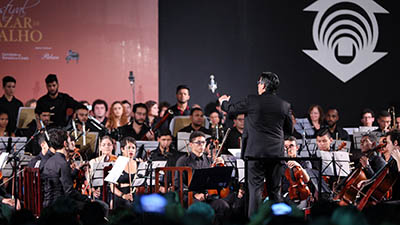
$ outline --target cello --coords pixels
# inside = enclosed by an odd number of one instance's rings
[[[285,172],[285,176],[288,181],[289,181],[290,185],[288,190],[289,192],[289,198],[292,200],[301,200],[299,201],[306,200],[310,195],[311,197],[311,193],[309,188],[304,180],[304,174],[302,168],[299,166],[295,166],[291,168],[286,168]]]
[[[357,187],[359,183],[364,180],[367,180],[367,178],[361,164],[346,178],[344,182],[344,186],[340,192],[332,199],[339,202],[337,203],[341,206],[349,205],[350,204],[354,205],[356,202],[357,198],[359,198],[361,191],[361,189]],[[365,155],[369,158],[374,152],[378,152],[382,150],[386,145],[386,144],[382,143],[384,144],[380,144],[373,149],[369,150]]]

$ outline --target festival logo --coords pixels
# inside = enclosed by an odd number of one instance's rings
[[[374,52],[378,39],[379,33],[378,24],[374,14],[379,13],[390,13],[372,0],[318,0],[303,10],[308,11],[317,12],[313,25],[312,33],[314,42],[317,50],[304,50],[302,51],[334,75],[343,82],[348,81],[386,55],[388,52]]]
[[[77,64],[79,61],[79,53],[71,50],[69,50],[66,57],[66,63],[69,63],[71,60],[75,60]]]

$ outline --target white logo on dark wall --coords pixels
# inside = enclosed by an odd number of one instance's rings
[[[374,52],[378,39],[379,34],[378,25],[374,13],[390,13],[372,0],[318,0],[303,10],[308,11],[318,12],[315,18],[312,31],[313,37],[317,50],[302,50],[304,52],[343,82],[346,82],[373,64],[387,54],[387,52]]]

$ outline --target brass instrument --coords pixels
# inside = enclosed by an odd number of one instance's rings
[[[394,106],[390,106],[387,111],[388,111],[391,116],[391,122],[390,129],[397,129],[398,127],[396,125],[396,119],[395,108]]]

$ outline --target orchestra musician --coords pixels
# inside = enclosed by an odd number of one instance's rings
[[[107,119],[106,114],[108,110],[108,105],[105,101],[101,99],[96,99],[92,104],[92,111],[95,119],[97,119],[101,124],[105,126],[107,122],[108,118]]]
[[[125,110],[121,102],[120,101],[116,101],[114,102],[113,102],[110,108],[110,110],[108,118],[106,125],[106,128],[109,129],[110,132],[119,127],[122,126],[126,125],[129,122],[125,112]]]
[[[38,155],[31,159],[32,160],[28,163],[28,167],[31,168],[39,168],[40,174],[42,174],[44,167],[48,159],[54,155],[55,151],[53,148],[49,148],[48,143],[47,145],[46,137],[44,133],[38,135],[38,144],[40,145],[41,149],[40,153]]]
[[[122,138],[127,137],[127,136],[132,137],[136,140],[141,140],[145,137],[148,141],[151,141],[155,139],[154,134],[154,132],[150,130],[150,128],[146,126],[145,122],[147,115],[147,108],[145,104],[141,103],[138,103],[133,106],[133,121],[123,126],[118,128],[120,134]]]
[[[361,114],[361,125],[367,127],[372,127],[375,120],[374,112],[371,109],[367,108],[363,110]]]
[[[8,114],[5,110],[1,109],[0,110],[0,137],[15,137],[15,134],[12,132],[11,132],[8,130],[7,129],[9,122],[9,118]]]
[[[135,159],[136,153],[136,140],[133,138],[128,136],[121,140],[121,145],[122,155],[129,158],[128,162],[117,182],[117,184],[111,184],[110,189],[111,193],[113,193],[115,197],[115,202],[109,207],[114,209],[120,207],[128,207],[132,206],[134,188],[132,186],[134,180],[137,172],[137,163]]]
[[[124,112],[128,120],[128,122],[131,122],[133,118],[132,117],[132,105],[128,100],[124,100],[121,102],[124,108]]]
[[[370,156],[368,158],[367,155],[368,153],[375,148],[378,144],[378,140],[377,136],[373,133],[367,133],[362,136],[360,143],[361,151],[363,154],[360,159],[359,161],[367,178],[370,178],[386,164],[385,160],[376,152],[372,152]]]
[[[227,137],[226,142],[222,149],[221,154],[232,154],[227,150],[230,149],[237,149],[241,148],[241,141],[244,128],[245,120],[245,114],[241,113],[239,113],[234,115],[233,123],[234,123],[233,127],[229,133]]]
[[[76,109],[81,104],[67,94],[59,92],[59,85],[57,77],[55,74],[49,74],[45,80],[48,93],[40,98],[37,102],[37,108],[45,108],[50,110],[51,116],[49,127],[65,127],[67,123],[67,109],[69,108]]]
[[[191,111],[190,110],[189,102],[190,98],[190,88],[185,85],[178,85],[176,89],[176,95],[177,103],[169,108],[170,109],[173,111],[173,116],[176,116],[189,115]]]
[[[343,128],[338,125],[337,124],[337,123],[339,119],[339,113],[337,109],[333,107],[329,107],[325,116],[325,121],[328,126],[328,130],[330,134],[330,136],[336,140],[343,140],[350,141],[350,138],[347,132]]]
[[[84,202],[88,202],[90,201],[88,197],[79,193],[73,186],[73,180],[70,166],[67,161],[68,153],[68,145],[71,140],[66,131],[59,129],[53,129],[49,131],[49,136],[50,138],[49,143],[50,147],[55,148],[55,154],[47,160],[43,170],[44,184],[44,197],[43,206],[48,207],[52,205],[59,197],[67,196],[71,198],[76,201],[78,205],[82,206]]]
[[[307,138],[311,138],[316,137],[316,133],[324,126],[323,121],[324,123],[324,113],[322,108],[320,105],[314,104],[315,105],[311,105],[308,110],[308,119],[314,131],[314,135]]]
[[[178,132],[185,132],[190,133],[194,131],[200,131],[206,134],[211,135],[211,131],[203,126],[204,122],[204,114],[202,109],[200,108],[193,108],[190,110],[190,114],[191,124],[179,130]]]
[[[246,113],[245,122],[245,127],[243,135],[243,143],[242,154],[246,158],[259,159],[261,160],[249,160],[247,169],[248,173],[249,189],[249,209],[248,216],[252,216],[255,213],[262,201],[262,191],[264,188],[264,178],[267,183],[267,188],[270,200],[281,200],[281,177],[277,175],[281,169],[281,162],[273,159],[275,157],[282,157],[284,154],[284,133],[292,134],[293,130],[293,124],[292,124],[290,104],[275,95],[279,85],[279,79],[276,74],[269,72],[263,72],[260,76],[257,82],[258,88],[258,96],[254,95],[250,95],[246,98],[234,104],[229,103],[230,96],[223,95],[219,99],[222,109],[228,113]]]
[[[148,127],[153,128],[154,128],[158,121],[160,121],[160,120],[159,116],[158,118],[159,110],[157,102],[153,101],[154,100],[150,100],[146,102],[145,103],[145,104],[148,110],[147,118],[146,119],[146,123]]]
[[[109,162],[115,162],[117,158],[117,156],[113,155],[113,151],[114,147],[112,138],[110,136],[106,135],[102,137],[101,137],[100,141],[99,150],[100,155],[96,158],[90,160],[89,163],[90,169],[88,172],[87,176],[90,180],[87,182],[91,182],[93,177],[96,170],[97,169],[95,165],[96,163]],[[101,198],[101,188],[99,187],[92,187],[92,192],[94,197],[97,198]],[[97,166],[99,165],[98,163]]]
[[[11,136],[12,133],[15,133],[17,122],[17,117],[19,109],[19,108],[23,106],[22,102],[16,98],[14,94],[16,86],[16,81],[14,77],[10,76],[6,76],[2,78],[3,91],[4,89],[4,94],[0,99],[0,110],[6,112],[8,116],[8,123],[6,127],[6,130],[8,134],[7,136]],[[0,136],[4,136],[4,131],[1,127],[0,129],[1,133],[0,132]],[[3,120],[4,118],[4,113],[3,115]]]
[[[293,136],[289,136],[287,137],[286,137],[284,142],[285,150],[287,153],[287,157],[295,159],[289,161],[284,165],[282,169],[283,173],[282,180],[282,188],[283,192],[282,193],[284,198],[289,201],[298,204],[298,207],[302,209],[306,207],[307,205],[307,199],[301,201],[300,199],[290,199],[288,193],[290,184],[284,173],[287,168],[291,169],[295,167],[301,168],[300,169],[303,175],[303,182],[307,184],[310,180],[310,178],[306,170],[307,169],[312,169],[312,166],[310,161],[298,161],[300,162],[295,161],[299,147],[296,142],[296,138]]]
[[[385,110],[383,110],[379,112],[377,121],[378,125],[378,127],[376,130],[372,131],[379,137],[385,136],[386,133],[389,132],[391,122],[392,122],[391,116],[389,112]]]
[[[176,162],[179,157],[185,153],[179,153],[175,148],[172,142],[173,142],[172,134],[171,134],[170,130],[161,130],[157,139],[157,140],[159,144],[157,148],[151,152],[151,160],[154,161],[167,161],[166,167],[167,166],[168,166],[172,167],[176,165]]]

